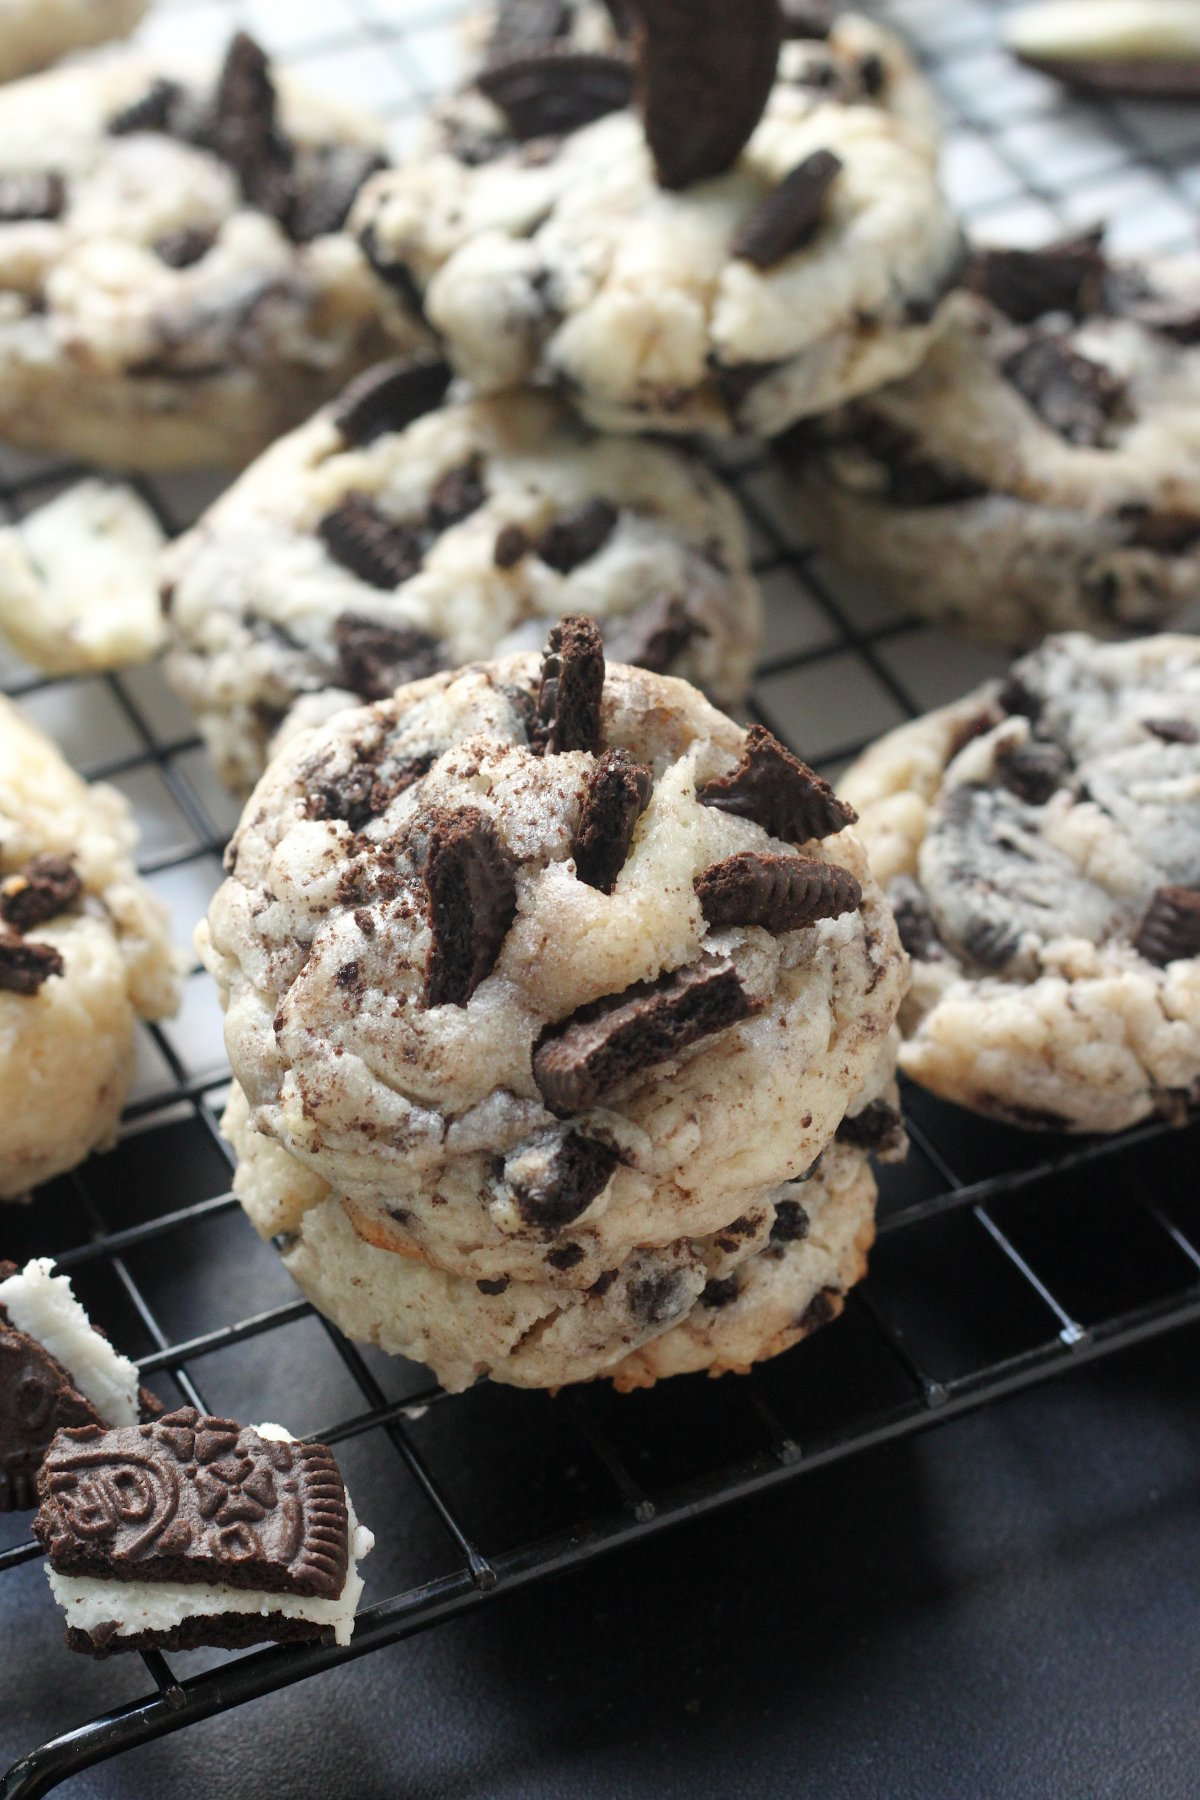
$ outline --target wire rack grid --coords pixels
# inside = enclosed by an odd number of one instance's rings
[[[335,1446],[379,1542],[354,1640],[348,1648],[281,1646],[236,1657],[122,1658],[89,1674],[96,1715],[83,1724],[65,1677],[48,1741],[16,1762],[0,1785],[5,1800],[30,1800],[98,1761],[366,1654],[522,1586],[881,1442],[913,1433],[1200,1316],[1200,1201],[1187,1178],[1200,1135],[1154,1123],[1112,1140],[1035,1137],[968,1117],[913,1090],[904,1095],[912,1152],[904,1168],[883,1171],[879,1240],[870,1273],[837,1326],[746,1379],[684,1379],[620,1399],[598,1386],[549,1397],[483,1387],[451,1400],[417,1368],[355,1348],[296,1297],[269,1248],[260,1245],[234,1203],[218,1120],[227,1077],[215,996],[194,968],[178,1020],[141,1029],[137,1077],[119,1145],[0,1219],[0,1254],[54,1254],[89,1307],[167,1400],[249,1418],[276,1417]],[[1200,185],[1200,109],[1075,101],[1007,60],[996,44],[996,6],[897,0],[879,10],[914,39],[946,105],[945,181],[969,226],[1000,241],[1035,242],[1062,227],[1106,218],[1117,249],[1167,252],[1191,244]],[[777,471],[753,448],[720,457],[744,505],[768,613],[767,645],[750,709],[831,777],[882,730],[1000,670],[1004,659],[898,615],[865,587],[840,579],[799,540]],[[87,774],[124,790],[142,828],[141,870],[170,903],[184,942],[220,877],[220,852],[235,818],[191,727],[154,669],[64,683],[4,660],[0,683]],[[237,23],[259,34],[276,56],[385,114],[401,151],[424,104],[457,74],[456,0],[329,0],[308,9],[277,0],[163,0],[142,31],[149,42],[211,54]],[[32,1622],[18,1573],[39,1556],[23,1519],[0,1520],[0,1627],[58,1632],[48,1593]],[[81,471],[0,451],[0,509],[17,518]],[[202,478],[139,483],[168,531],[183,529],[217,490]]]

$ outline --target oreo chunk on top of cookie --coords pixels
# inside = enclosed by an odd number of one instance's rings
[[[852,808],[838,798],[829,784],[797,758],[764,727],[753,723],[747,730],[744,754],[734,770],[710,780],[697,791],[700,802],[754,821],[774,837],[797,843],[824,838],[853,824],[857,816]]]

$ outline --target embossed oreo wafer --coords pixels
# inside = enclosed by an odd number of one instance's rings
[[[785,748],[765,727],[755,724],[747,728],[745,749],[739,763],[729,773],[712,778],[697,791],[701,803],[753,820],[774,836],[798,843],[827,836],[855,823],[855,810],[837,798],[829,784]]]
[[[628,0],[635,20],[634,46],[638,67],[638,98],[660,182],[666,188],[679,188],[726,171],[736,160],[761,117],[775,81],[783,28],[778,0],[743,0],[733,9],[722,0]]]
[[[861,887],[855,878],[839,866],[808,858],[742,852],[707,867],[694,883],[706,919],[713,925],[757,925],[776,932],[801,928],[823,918],[835,918],[861,904]]]
[[[347,1643],[361,1586],[356,1561],[371,1548],[370,1535],[357,1526],[335,1460],[323,1445],[294,1441],[277,1426],[250,1428],[187,1407],[145,1424],[108,1430],[93,1425],[59,1432],[37,1478],[40,1504],[33,1531],[48,1553],[51,1588],[65,1612],[69,1646],[97,1656],[146,1647],[228,1647],[272,1639],[313,1638]]]
[[[537,701],[537,744],[549,754],[578,750],[599,751],[601,735],[600,705],[604,682],[605,664],[602,638],[595,621],[578,614],[565,617],[552,628],[542,666]]]

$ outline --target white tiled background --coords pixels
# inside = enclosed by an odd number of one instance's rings
[[[1178,250],[1194,245],[1200,190],[1200,105],[1081,101],[1010,60],[997,44],[996,25],[1003,8],[976,0],[885,0],[872,9],[911,38],[942,96],[946,117],[944,177],[952,199],[970,226],[993,238],[1034,244],[1065,226],[1108,221],[1110,245],[1124,251]],[[1000,655],[904,618],[862,585],[839,580],[823,561],[809,556],[788,513],[786,486],[758,453],[744,448],[725,459],[747,509],[756,565],[769,608],[765,658],[754,695],[754,709],[810,760],[834,774],[860,745],[909,714],[949,699],[1003,665]],[[128,795],[142,829],[142,868],[172,909],[178,940],[185,944],[220,875],[219,848],[237,816],[199,749],[189,720],[155,670],[74,682],[45,682],[0,651],[0,679],[85,773],[105,775]],[[427,100],[455,81],[461,68],[456,24],[465,0],[160,0],[139,38],[172,51],[216,56],[234,26],[245,26],[277,57],[327,89],[378,110],[388,122],[393,154],[404,153]],[[220,1024],[211,985],[194,970],[178,1020],[144,1036],[136,1096],[143,1111],[155,1095],[168,1096],[177,1082],[215,1086],[223,1072]],[[0,507],[14,515],[50,496],[64,472],[45,460],[15,456],[0,449]],[[166,523],[185,526],[218,489],[211,476],[143,484]]]

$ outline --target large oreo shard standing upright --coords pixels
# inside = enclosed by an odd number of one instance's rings
[[[234,169],[248,204],[283,220],[291,204],[291,148],[277,123],[277,98],[268,58],[259,45],[246,32],[238,32],[232,39],[220,74],[207,134],[215,151]]]
[[[476,988],[492,970],[517,910],[513,860],[491,819],[478,808],[466,807],[435,813],[428,823],[424,875],[431,940],[427,959],[424,995],[426,1006],[466,1005]]]
[[[814,771],[793,755],[763,726],[755,724],[748,727],[742,759],[730,773],[710,779],[696,794],[701,803],[757,822],[774,837],[798,843],[826,837],[854,823],[857,816]]]
[[[660,186],[676,190],[726,171],[734,164],[760,120],[773,87],[783,31],[779,0],[652,0],[628,0],[635,19],[635,48],[638,71],[637,95]]]
[[[543,661],[537,701],[537,719],[531,737],[535,750],[553,754],[577,750],[598,753],[601,743],[601,703],[605,673],[603,641],[596,621],[583,615],[565,615],[551,630]]]
[[[579,880],[599,891],[610,894],[628,855],[637,822],[649,800],[653,785],[653,772],[648,766],[638,763],[626,750],[615,748],[604,751],[593,769],[571,848]]]

